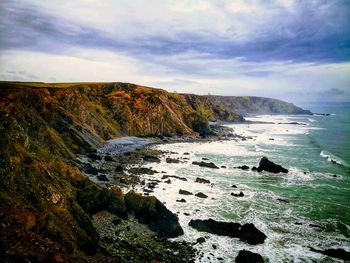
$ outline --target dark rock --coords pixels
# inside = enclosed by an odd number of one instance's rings
[[[138,167],[140,168],[131,168],[127,171],[130,173],[134,174],[139,175],[143,174],[152,175],[156,173],[157,172],[153,170],[148,168],[142,167]]]
[[[169,163],[179,163],[181,162],[177,159],[170,158],[166,158],[166,162]]]
[[[226,166],[222,165],[221,168],[228,168]]]
[[[190,214],[185,212],[183,214],[186,216],[190,216]]]
[[[280,173],[280,172],[284,173],[288,173],[288,170],[279,165],[276,164],[270,161],[265,157],[262,157],[259,163],[259,167],[257,169],[258,172],[267,171],[267,172],[276,173]]]
[[[209,163],[201,161],[201,162],[194,161],[193,163],[192,161],[192,164],[197,165],[203,167],[211,168],[215,169],[219,169],[219,167],[217,166],[212,162]]]
[[[164,182],[164,183],[171,184],[171,180],[169,179],[165,181]]]
[[[147,155],[143,157],[143,160],[149,162],[153,162],[160,163],[161,161],[158,157],[149,155]]]
[[[327,256],[343,260],[348,261],[350,261],[350,252],[346,251],[343,249],[336,249],[332,248],[332,249],[321,250],[315,249],[311,247],[310,246],[310,250],[314,252],[320,253]]]
[[[198,192],[200,193],[195,194],[196,197],[203,198],[207,198],[208,196],[201,192]]]
[[[200,244],[204,243],[206,241],[204,237],[200,237],[198,238],[197,238],[196,242]]]
[[[190,153],[186,152],[182,155],[190,155]]]
[[[235,262],[238,263],[264,263],[264,259],[263,258],[260,254],[255,253],[245,250],[241,250],[235,259]]]
[[[177,216],[167,209],[156,197],[152,196],[148,197],[144,197],[138,194],[133,191],[129,191],[124,197],[126,206],[129,213],[133,213],[139,222],[147,224],[150,228],[152,230],[164,236],[169,238],[176,237],[183,234],[183,230],[179,224]]]
[[[293,223],[296,225],[302,225],[302,223],[298,222]]]
[[[124,169],[121,165],[117,165],[119,166],[116,166],[115,171],[118,172],[123,172],[124,170]]]
[[[323,228],[323,227],[319,225],[315,224],[309,224],[309,226],[316,228],[324,229]]]
[[[227,236],[231,237],[238,238],[242,241],[246,242],[251,245],[262,244],[266,238],[266,235],[259,230],[252,224],[246,224],[242,225],[238,223],[228,222],[224,222],[216,221],[212,219],[206,220],[191,220],[189,224],[192,227],[202,232],[206,232],[222,236]]]
[[[213,249],[217,249],[217,246],[214,244],[212,245]]]
[[[101,181],[109,181],[109,180],[105,174],[101,174],[97,176],[97,179]]]
[[[230,186],[233,188],[237,188],[237,186],[235,185]]]
[[[185,203],[186,201],[186,200],[182,198],[183,199],[176,200],[176,202],[180,202]]]
[[[250,169],[253,171],[258,171],[258,168],[254,166]]]
[[[210,184],[210,181],[209,180],[197,177],[195,181],[197,183],[206,183]]]
[[[289,203],[289,200],[280,198],[277,198],[278,201],[286,203]]]
[[[243,197],[244,195],[244,193],[242,192],[238,193],[240,194],[231,193],[231,196],[239,197]]]
[[[249,166],[245,165],[236,167],[237,169],[248,170],[249,170]]]
[[[180,189],[179,192],[179,194],[186,195],[193,195],[193,193],[185,190]]]
[[[87,165],[83,168],[83,170],[84,172],[92,175],[97,175],[99,170],[98,169],[94,167],[89,164]]]
[[[202,160],[204,160],[208,161],[210,159],[203,157]]]
[[[86,180],[83,185],[81,189],[77,191],[77,200],[80,205],[87,213],[92,214],[96,213],[100,211],[105,210],[118,216],[122,218],[127,218],[127,211],[123,196],[117,196],[110,191],[104,188],[98,186],[90,181]]]
[[[169,177],[172,178],[178,179],[183,181],[187,181],[187,179],[185,178],[173,175],[163,175],[161,179],[164,180],[164,179],[168,179]]]
[[[143,189],[143,192],[146,193],[153,193],[154,191],[149,189],[145,189],[147,188]]]
[[[117,217],[113,219],[112,223],[115,225],[119,225],[122,221],[123,220]]]
[[[91,158],[89,159],[98,160],[102,160],[102,157],[94,153],[90,153],[86,155],[88,156],[87,157]]]
[[[108,155],[104,157],[104,160],[107,161],[114,161],[114,159],[110,156]]]

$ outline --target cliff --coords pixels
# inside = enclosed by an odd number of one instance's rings
[[[311,114],[310,110],[305,110],[290,103],[275,99],[269,98],[250,96],[208,96],[209,99],[213,100],[213,102],[221,105],[228,110],[244,116],[252,114]]]
[[[90,153],[100,144],[109,139],[126,135],[149,136],[193,135],[209,133],[208,121],[217,119],[232,120],[240,117],[216,105],[206,98],[193,95],[172,94],[162,90],[121,83],[80,83],[68,84],[20,83],[1,82],[0,87],[0,254],[5,262],[31,261],[40,262],[95,262],[105,260],[106,255],[98,250],[98,235],[91,221],[92,214],[104,209],[123,219],[129,211],[128,206],[123,197],[100,187],[89,181],[84,174],[75,164],[76,153]],[[155,211],[151,211],[155,218],[150,224],[159,224],[175,229],[175,233],[181,233],[176,217],[171,217],[171,213],[158,202]],[[164,213],[169,220],[158,223],[156,213]],[[148,199],[141,202],[156,202]]]

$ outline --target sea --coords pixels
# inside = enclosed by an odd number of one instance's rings
[[[172,184],[161,182],[152,194],[164,202],[167,208],[178,215],[180,223],[186,234],[174,240],[184,240],[195,243],[198,237],[206,237],[206,242],[194,245],[200,252],[196,262],[233,262],[239,251],[245,249],[262,255],[266,262],[343,262],[311,251],[310,247],[317,249],[340,248],[350,251],[350,103],[327,104],[302,106],[316,113],[326,113],[330,115],[315,114],[311,115],[264,115],[245,117],[250,123],[226,124],[236,134],[250,138],[246,140],[235,139],[227,141],[196,143],[179,143],[156,145],[151,147],[169,152],[159,164],[145,164],[145,166],[168,174],[186,178],[187,182],[170,177]],[[210,219],[229,222],[252,223],[268,236],[263,245],[250,245],[236,239],[197,231],[189,226],[190,219]],[[273,174],[266,172],[259,173],[250,169],[254,166],[258,166],[260,159],[264,156],[290,170],[287,174]],[[213,169],[193,165],[192,161],[200,161],[204,159],[227,168]],[[194,193],[203,192],[209,197],[202,199],[193,195],[185,196],[178,193],[181,188]],[[166,157],[177,158],[185,162],[177,164],[164,162]],[[210,184],[195,183],[197,177],[210,180]],[[149,180],[160,179],[160,174],[146,176]],[[249,166],[250,170],[242,170],[235,167],[244,165]],[[235,197],[230,194],[244,192],[244,197]],[[175,201],[183,198],[187,201],[184,203]]]

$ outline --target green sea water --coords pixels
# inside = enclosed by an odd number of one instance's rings
[[[254,116],[247,119],[258,123],[228,125],[238,134],[248,136],[249,140],[223,141],[208,143],[183,143],[155,146],[160,149],[172,152],[169,157],[182,158],[185,152],[189,153],[189,161],[179,164],[168,164],[163,161],[159,164],[151,164],[154,169],[187,178],[186,182],[173,179],[171,185],[161,184],[153,193],[174,212],[178,213],[181,224],[186,234],[180,238],[191,242],[206,234],[207,240],[199,249],[205,254],[197,262],[217,262],[217,258],[224,258],[223,262],[233,262],[239,250],[246,249],[260,253],[269,262],[332,262],[337,261],[309,250],[311,246],[320,249],[337,248],[350,249],[350,104],[311,105],[304,107],[318,113],[330,113],[330,116],[316,115],[276,115]],[[251,246],[234,239],[201,233],[188,226],[190,219],[205,219],[212,218],[219,220],[244,223],[253,223],[268,236],[265,243],[257,246]],[[234,167],[242,165],[257,166],[262,156],[264,156],[290,170],[286,175],[273,175],[265,172],[259,173],[249,170],[243,171]],[[179,203],[175,200],[182,198],[178,193],[179,189],[191,191],[195,193],[201,191],[210,197],[202,200],[192,196],[186,197],[186,203]],[[227,167],[215,170],[191,165],[192,161],[198,161],[205,157],[219,166]],[[196,177],[208,179],[212,184],[199,184],[194,182]],[[244,197],[238,198],[230,194],[244,192]],[[212,246],[216,244],[219,248],[213,251]]]

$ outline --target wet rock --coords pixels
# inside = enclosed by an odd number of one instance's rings
[[[221,168],[228,168],[226,166],[222,165]]]
[[[115,171],[118,172],[123,172],[124,170],[124,169],[121,165],[117,165],[119,166],[116,166]]]
[[[203,157],[202,160],[204,160],[208,161],[210,159]]]
[[[154,191],[149,189],[145,189],[147,188],[143,189],[143,192],[146,193],[153,193]]]
[[[176,200],[176,202],[180,202],[185,203],[186,201],[186,200],[182,198],[183,199]]]
[[[97,176],[97,179],[100,181],[109,181],[109,180],[105,174],[101,174]]]
[[[245,194],[241,191],[239,194],[233,193],[231,193],[231,196],[239,197],[243,197],[244,195]]]
[[[185,190],[180,189],[179,192],[179,194],[184,195],[193,195],[193,193]]]
[[[195,196],[201,198],[207,198],[208,196],[201,192],[197,193],[196,192]]]
[[[197,177],[195,181],[197,183],[206,183],[210,184],[210,181],[209,180]]]
[[[104,160],[107,161],[114,161],[114,159],[110,156],[108,155],[104,157]]]
[[[264,263],[264,261],[263,257],[259,254],[255,253],[245,250],[240,250],[238,254],[236,258],[235,257],[235,262],[238,263]]]
[[[200,237],[198,238],[197,238],[196,242],[200,244],[204,243],[206,241],[204,237]]]
[[[181,162],[177,159],[170,158],[166,158],[166,162],[169,163],[179,163]]]
[[[245,165],[241,166],[237,166],[236,168],[238,169],[245,170],[249,170],[249,166]]]
[[[227,236],[231,237],[238,238],[242,241],[246,242],[251,245],[262,244],[266,238],[266,235],[259,230],[252,224],[246,224],[242,225],[238,223],[228,222],[222,222],[211,219],[205,220],[191,220],[188,225],[202,232],[206,232],[222,236]]]
[[[237,188],[237,186],[235,185],[230,186],[233,188]]]
[[[90,153],[86,155],[88,156],[87,157],[93,160],[102,160],[102,157],[94,153]]]
[[[99,170],[98,169],[94,167],[89,164],[87,165],[83,168],[83,170],[84,172],[92,175],[97,175]]]
[[[278,201],[286,203],[289,203],[289,200],[280,198],[277,198]]]
[[[172,178],[178,179],[183,181],[187,181],[187,179],[185,178],[173,175],[163,175],[161,179],[164,180],[164,179],[168,179],[169,177]]]
[[[190,153],[186,152],[184,153],[182,154],[184,155],[190,155]]]
[[[219,169],[219,167],[217,166],[212,162],[209,163],[201,161],[201,162],[194,161],[193,163],[192,161],[192,164],[197,165],[203,167],[211,168],[215,169]]]
[[[253,171],[258,171],[258,168],[255,166],[254,166],[250,169]]]
[[[147,155],[143,157],[143,160],[147,162],[153,162],[160,163],[161,161],[158,157],[149,155]]]
[[[288,173],[288,170],[284,168],[280,165],[278,165],[270,161],[265,157],[262,157],[259,163],[259,167],[257,169],[258,172],[267,171],[267,172],[276,173]]]
[[[124,196],[125,202],[128,212],[134,214],[140,223],[144,223],[148,225],[150,229],[164,236],[169,238],[176,237],[183,234],[183,230],[179,224],[177,216],[167,209],[162,202],[159,201],[156,197],[152,196],[148,197],[144,197],[139,194],[135,193],[134,191],[130,191]]]
[[[348,261],[350,261],[350,252],[346,251],[343,249],[337,249],[331,248],[333,249],[320,250],[310,247],[310,250],[314,252],[320,253],[327,256],[343,260]]]
[[[214,244],[212,245],[213,249],[217,249],[217,246]]]
[[[323,229],[323,227],[319,225],[315,224],[309,224],[309,226],[316,228]]]
[[[164,183],[171,184],[171,180],[169,179],[165,181],[164,182]]]
[[[190,216],[190,214],[185,212],[183,214],[186,216]]]
[[[152,175],[156,173],[157,172],[153,170],[148,168],[142,167],[135,168],[137,167],[133,168],[131,168],[127,171],[130,173],[134,174],[139,175],[143,174]]]

